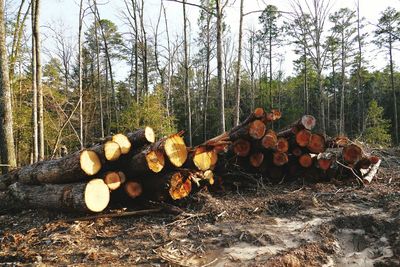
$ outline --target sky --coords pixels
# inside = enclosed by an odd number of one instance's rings
[[[78,0],[42,0],[41,26],[44,33],[50,35],[48,27],[51,26],[61,29],[76,43],[77,35],[79,8],[79,4]],[[164,1],[168,18],[169,32],[171,36],[178,35],[182,36],[183,26],[182,6],[180,3],[163,0],[145,0],[145,23],[148,29],[153,29],[157,21],[161,1]],[[373,38],[373,26],[370,24],[377,24],[381,12],[389,6],[393,7],[400,11],[400,0],[359,0],[361,17],[365,17],[366,21],[369,25],[365,29],[366,32],[371,33],[369,39]],[[97,0],[101,17],[115,22],[118,26],[121,32],[128,31],[124,25],[122,13],[125,8],[123,0]],[[239,10],[240,0],[230,0],[229,4],[226,8],[226,16],[225,21],[230,27],[235,45],[237,48],[237,36],[239,25]],[[245,5],[244,9],[244,13],[252,11],[264,9],[266,4],[272,4],[277,6],[279,10],[290,10],[290,0],[244,0]],[[293,61],[296,57],[291,47],[285,46],[279,52],[284,54],[285,58],[282,64],[282,69],[286,77],[293,74]],[[198,31],[197,26],[197,20],[199,13],[199,8],[188,5],[187,9],[190,29],[189,35],[193,44]],[[377,69],[382,69],[385,65],[386,61],[386,57],[385,53],[379,52],[374,45],[370,45],[367,49],[369,59],[373,61]],[[332,12],[342,7],[355,8],[356,0],[331,0]],[[244,17],[244,29],[257,28],[259,12]],[[119,63],[116,69],[117,79],[122,79],[126,76],[128,69],[123,63]],[[44,46],[50,54],[54,48],[51,39],[44,37],[45,42]],[[200,0],[186,0],[190,3],[194,3],[198,4]],[[400,57],[400,51],[395,51],[395,59]],[[165,32],[161,28],[160,35],[161,40]],[[88,24],[93,18],[86,18]],[[165,25],[162,20],[161,25]],[[148,30],[150,34],[153,30]],[[331,26],[328,24],[327,29]],[[9,0],[12,2],[16,0]]]

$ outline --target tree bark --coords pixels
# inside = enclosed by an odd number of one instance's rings
[[[399,138],[398,129],[399,131],[398,125],[397,106],[396,93],[396,89],[394,83],[394,75],[393,64],[392,45],[393,41],[392,38],[392,34],[389,34],[389,50],[390,70],[390,79],[391,87],[393,95],[393,102],[394,112],[393,110],[394,116],[394,124],[395,142],[396,146],[399,142]]]
[[[187,111],[188,135],[189,133],[189,145],[191,148],[192,144],[192,133],[191,104],[191,99],[189,85],[189,75],[188,56],[188,52],[187,45],[188,47],[187,36],[187,28],[186,7],[186,0],[183,0],[183,9],[184,31],[184,68],[185,72],[184,77],[184,88],[186,93]]]
[[[13,130],[13,122],[11,101],[12,101],[11,93],[11,89],[9,79],[8,61],[6,49],[5,15],[4,10],[4,1],[0,0],[0,140],[1,144],[0,147],[0,151],[1,161],[8,166],[2,167],[2,172],[7,172],[11,169],[16,167],[16,163],[14,143]]]
[[[82,79],[82,48],[82,35],[83,13],[83,0],[80,0],[79,11],[79,16],[78,37],[78,75],[79,83],[78,81],[79,91],[79,112],[80,130],[79,134],[80,138],[80,145],[82,150],[84,146],[83,133],[83,100]],[[105,135],[103,134],[102,138]]]
[[[224,106],[225,102],[225,95],[223,83],[223,74],[222,51],[222,35],[223,31],[222,24],[222,16],[223,16],[222,12],[223,12],[221,0],[216,0],[216,4],[217,26],[217,72],[218,80],[217,89],[220,95],[220,131],[221,133],[225,132],[225,110]]]
[[[33,186],[16,183],[12,184],[8,189],[8,201],[4,203],[2,200],[0,205],[6,204],[8,208],[24,208],[28,207],[70,211],[99,212],[105,209],[109,203],[110,193],[106,184],[100,179],[94,179],[88,183],[84,183],[61,185],[49,185],[51,184]]]
[[[241,67],[242,47],[242,41],[243,29],[242,31],[243,25],[243,12],[244,0],[241,0],[240,5],[240,14],[239,31],[238,52],[237,65],[238,63],[236,74],[236,96],[235,107],[234,120],[234,124],[235,126],[239,124],[240,116],[240,104],[241,92],[240,94],[241,88]]]
[[[41,53],[40,24],[39,26],[40,10],[40,0],[35,0],[35,18],[34,16],[35,24],[33,33],[35,37],[35,41],[36,71],[36,79],[38,111],[38,134],[39,156],[39,161],[44,160],[45,155],[44,132],[44,108],[43,97],[42,76]]]
[[[36,67],[37,69],[36,60],[36,46],[35,35],[36,34],[32,34],[32,57],[31,68],[32,68],[31,72],[32,78],[32,110],[33,144],[32,152],[33,156],[33,164],[39,160],[39,140],[38,133],[39,135],[38,126],[38,95],[37,86]],[[35,20],[36,0],[32,0],[31,14],[31,18],[32,32],[33,33],[35,32],[35,25],[36,21]]]

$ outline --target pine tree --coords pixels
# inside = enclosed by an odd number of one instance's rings
[[[375,145],[381,145],[386,146],[391,143],[391,136],[389,131],[390,127],[390,124],[388,120],[383,119],[383,115],[384,109],[383,107],[379,106],[376,100],[371,100],[367,113],[367,127],[364,134],[364,139],[367,143]]]

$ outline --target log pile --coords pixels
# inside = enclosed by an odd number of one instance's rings
[[[92,146],[59,159],[39,162],[13,171],[0,177],[0,207],[13,208],[49,208],[74,211],[101,212],[113,202],[127,203],[134,199],[148,199],[160,201],[174,201],[184,198],[205,186],[220,186],[231,181],[232,174],[242,172],[267,180],[272,184],[299,179],[310,181],[328,181],[334,179],[355,179],[360,182],[370,183],[379,168],[380,158],[366,154],[361,147],[344,137],[329,138],[313,131],[317,121],[312,115],[305,115],[284,129],[277,131],[273,130],[272,124],[282,116],[276,109],[266,113],[262,108],[257,108],[247,119],[227,132],[213,138],[202,144],[192,148],[186,147],[182,132],[156,140],[154,130],[149,127],[125,134],[120,133],[107,138]]]

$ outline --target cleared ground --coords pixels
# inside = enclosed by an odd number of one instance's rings
[[[0,264],[30,265],[35,264],[57,265],[62,264],[89,265],[110,264],[114,265],[181,266],[400,266],[400,176],[398,151],[382,152],[385,159],[377,179],[371,184],[361,189],[356,182],[345,185],[319,183],[306,185],[300,182],[275,186],[259,186],[216,193],[201,192],[179,205],[184,213],[177,215],[166,212],[142,216],[69,222],[63,221],[80,215],[45,211],[27,210],[22,212],[0,213]]]

